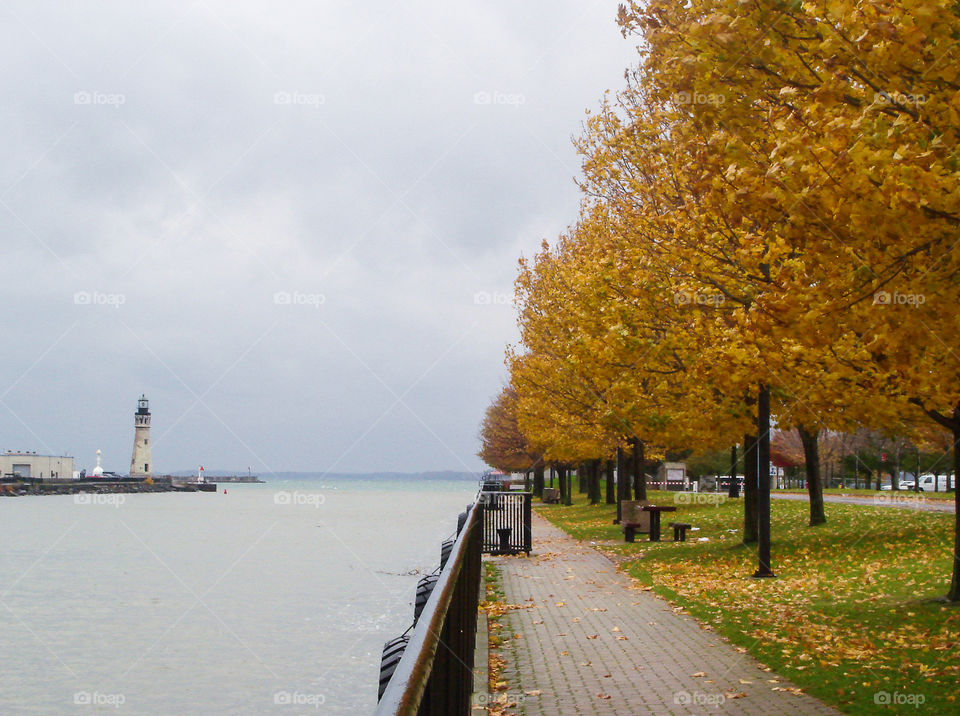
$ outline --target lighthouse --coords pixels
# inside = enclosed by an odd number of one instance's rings
[[[135,436],[130,471],[130,476],[139,477],[147,477],[151,475],[151,449],[149,441],[151,415],[149,409],[149,402],[144,395],[141,395],[135,415]]]

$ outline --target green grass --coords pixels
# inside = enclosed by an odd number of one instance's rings
[[[494,563],[487,561],[483,561],[483,578],[485,586],[485,600],[491,602],[502,601],[504,593],[502,588],[500,570]]]
[[[772,520],[772,566],[778,577],[769,581],[750,578],[756,567],[756,549],[742,544],[742,499],[719,505],[679,505],[675,516],[700,528],[683,543],[650,543],[640,536],[635,544],[624,544],[621,529],[612,524],[616,506],[588,506],[585,496],[575,493],[573,506],[538,505],[536,510],[579,540],[607,542],[602,548],[627,558],[622,567],[656,593],[687,611],[811,694],[851,715],[884,712],[873,700],[878,692],[906,694],[925,700],[920,710],[912,706],[886,707],[887,712],[956,713],[957,680],[960,675],[960,607],[936,601],[948,590],[954,515],[895,508],[826,503],[828,524],[812,528],[807,525],[808,504],[798,501],[774,501]],[[654,503],[673,504],[675,493],[649,492]]]

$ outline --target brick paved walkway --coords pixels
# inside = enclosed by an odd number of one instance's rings
[[[636,588],[604,555],[575,541],[540,517],[534,514],[534,552],[530,558],[498,558],[507,603],[534,605],[508,614],[503,635],[519,633],[502,652],[508,663],[504,674],[512,696],[518,703],[515,712],[528,715],[605,714],[754,714],[761,716],[780,714],[839,714],[810,696],[789,691],[793,685],[758,667],[757,663],[712,632],[703,630],[692,617],[675,613],[667,603],[651,593]]]

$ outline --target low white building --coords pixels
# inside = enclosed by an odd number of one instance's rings
[[[15,452],[0,453],[0,476],[6,477],[15,476],[29,478],[52,479],[50,478],[69,479],[74,478],[74,458],[67,456],[58,456],[40,455],[34,452]]]

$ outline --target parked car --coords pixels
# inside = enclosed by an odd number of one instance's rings
[[[933,491],[943,492],[948,489],[947,475],[935,475],[931,473],[926,473],[919,476],[919,491],[935,492]],[[899,485],[899,489],[907,491],[911,491],[915,489],[916,485],[916,480],[913,476],[908,478],[901,478]],[[949,475],[949,487],[953,488],[955,484],[954,475]],[[882,489],[887,490],[892,489],[888,486],[884,486]]]

